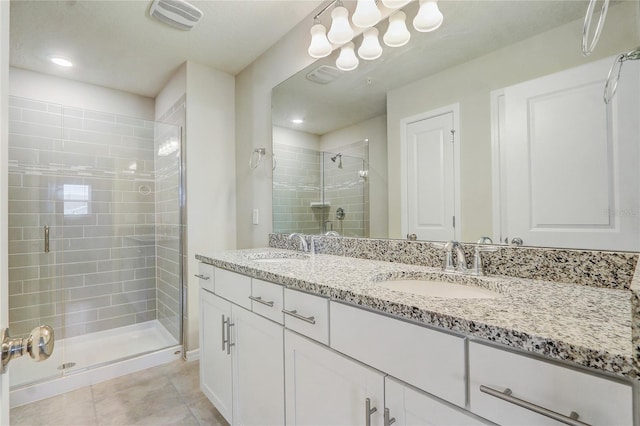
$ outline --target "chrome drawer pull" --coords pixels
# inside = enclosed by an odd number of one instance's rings
[[[232,323],[231,322],[231,318],[229,318],[226,323],[227,339],[227,354],[230,355],[231,351],[231,346],[236,346],[234,345],[236,344],[231,342],[231,330],[230,328],[236,324]]]
[[[371,426],[371,414],[375,413],[377,411],[376,407],[371,408],[371,402],[370,398],[366,398],[365,401],[365,425],[367,426]]]
[[[208,280],[211,278],[208,276],[206,276],[202,274],[195,274],[195,277],[200,278],[198,279]]]
[[[297,310],[293,310],[291,311],[283,309],[282,312],[293,317],[311,324],[315,324],[315,320],[314,316],[309,317],[305,317],[297,313]]]
[[[562,423],[574,426],[589,426],[589,424],[582,422],[578,420],[579,416],[577,412],[571,412],[570,416],[566,416],[556,412],[532,403],[512,396],[512,391],[508,388],[502,392],[487,386],[481,385],[480,387],[480,391],[510,403],[550,418]]]
[[[260,297],[249,296],[250,301],[251,300],[267,306],[269,307],[273,307],[274,305],[274,301],[265,301]]]

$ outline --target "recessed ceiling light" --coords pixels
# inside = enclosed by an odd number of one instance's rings
[[[295,124],[300,124],[304,122],[304,120],[302,119],[292,119],[291,122]]]
[[[66,59],[59,57],[52,57],[51,60],[54,64],[64,67],[72,67],[73,65],[73,63]]]

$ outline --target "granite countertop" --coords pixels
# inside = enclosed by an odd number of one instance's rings
[[[215,266],[286,286],[373,309],[426,324],[484,339],[598,370],[632,378],[639,377],[633,362],[630,291],[527,279],[492,276],[479,277],[445,274],[439,268],[320,254],[311,256],[306,260],[293,259],[280,262],[255,261],[259,257],[292,255],[293,251],[271,248],[216,252],[207,256],[198,254],[197,259]],[[486,299],[451,299],[421,296],[388,289],[380,286],[377,282],[386,279],[400,278],[416,278],[425,277],[483,287],[499,293],[498,297]]]

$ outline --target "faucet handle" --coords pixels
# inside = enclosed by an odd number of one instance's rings
[[[498,251],[498,247],[495,246],[477,245],[476,244],[474,252],[474,257],[471,272],[474,275],[484,275],[484,271],[483,269],[481,253],[486,252],[493,252]]]

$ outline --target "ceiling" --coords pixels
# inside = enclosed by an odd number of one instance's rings
[[[439,6],[444,16],[443,26],[431,33],[417,33],[410,24],[419,7],[415,1],[404,8],[412,38],[406,46],[398,48],[389,48],[383,45],[383,54],[379,59],[372,61],[361,60],[358,69],[348,72],[342,72],[333,82],[323,85],[311,82],[306,77],[307,73],[322,65],[335,66],[338,50],[326,58],[319,60],[275,88],[272,97],[273,110],[272,114],[274,125],[321,135],[385,113],[387,92],[419,79],[433,75],[501,48],[578,19],[583,19],[588,4],[586,0],[561,1],[552,0],[466,0],[445,1],[441,0]],[[383,35],[388,23],[384,20],[377,25]],[[291,124],[293,118],[304,119],[303,124]],[[609,21],[605,31],[611,31],[616,24]],[[362,38],[355,38],[356,47],[360,45]]]
[[[321,4],[322,0],[230,0],[188,1],[205,13],[201,21],[191,32],[172,28],[150,17],[148,13],[152,0],[44,0],[11,0],[10,57],[11,66],[125,91],[149,97],[155,97],[182,63],[192,61],[235,75],[251,63]],[[74,61],[74,68],[61,68],[51,63],[48,59],[56,54]]]

